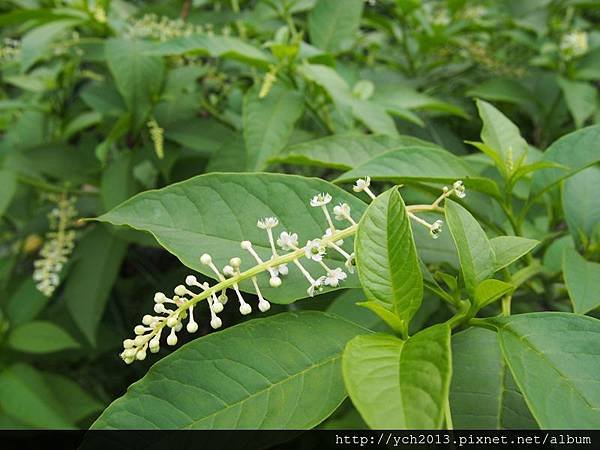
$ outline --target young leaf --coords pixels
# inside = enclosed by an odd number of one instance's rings
[[[503,359],[495,332],[480,328],[470,328],[452,336],[452,350],[453,372],[450,394],[450,401],[453,424],[458,429],[529,429],[538,427],[527,407],[522,395],[515,383],[511,374]]]
[[[375,180],[388,180],[396,183],[433,181],[443,183],[451,183],[457,180],[463,180],[467,189],[473,189],[495,196],[499,196],[499,191],[497,186],[493,181],[479,177],[462,159],[447,151],[440,148],[424,146],[411,146],[389,151],[378,155],[343,174],[334,181],[338,183],[344,183],[368,176]]]
[[[459,256],[461,269],[467,290],[471,296],[475,296],[475,288],[482,281],[488,278],[494,273],[495,257],[493,249],[484,231],[474,217],[463,207],[451,200],[445,200],[445,213],[449,228],[457,248]]]
[[[406,330],[411,319],[421,304],[423,293],[423,281],[408,215],[403,201],[397,188],[392,188],[375,199],[367,209],[359,224],[356,237],[356,264],[362,287],[368,300],[375,302],[397,316],[401,321]]]
[[[549,146],[544,153],[544,161],[561,164],[563,168],[553,168],[543,169],[535,172],[532,179],[531,186],[530,198],[535,198],[548,189],[563,179],[571,176],[600,160],[600,153],[597,149],[598,142],[600,141],[600,125],[594,125],[574,132],[562,137]]]
[[[175,255],[187,266],[210,277],[214,277],[214,273],[199,261],[202,253],[209,253],[219,267],[223,267],[232,256],[242,255],[242,269],[255,265],[249,257],[241,253],[240,241],[251,240],[258,254],[265,260],[271,257],[270,247],[266,233],[255,226],[260,218],[274,216],[278,218],[281,227],[274,231],[285,230],[298,233],[301,243],[322,236],[326,223],[321,210],[309,206],[309,198],[321,192],[330,192],[335,202],[348,202],[355,217],[360,217],[366,205],[354,196],[320,179],[278,174],[221,174],[217,173],[198,176],[162,189],[139,194],[102,216],[98,220],[150,232],[162,246]],[[306,297],[306,280],[297,270],[291,270],[285,281],[285,289],[265,287],[260,287],[265,297],[274,302],[289,303],[297,299]],[[338,267],[344,262],[335,254],[328,254],[325,260],[330,266]],[[343,287],[358,287],[356,277],[348,277]],[[320,266],[311,261],[302,262],[309,271]],[[252,293],[252,284],[242,282],[239,288]]]
[[[539,243],[539,241],[515,236],[500,236],[491,239],[490,242],[495,258],[495,263],[494,270],[497,271],[513,263],[534,249]]]
[[[15,350],[30,353],[48,353],[81,347],[79,343],[72,338],[66,331],[51,322],[43,321],[33,321],[19,326],[12,330],[8,338],[8,345]]]
[[[346,0],[342,2],[335,0],[318,0],[314,8],[310,13],[308,17],[308,30],[311,43],[325,51],[335,53],[348,49],[354,41],[358,30],[363,9],[363,0]]]
[[[342,350],[347,341],[366,330],[341,318],[321,312],[283,313],[264,319],[249,321],[193,341],[156,363],[144,378],[130,387],[127,393],[108,407],[92,427],[98,429],[112,428],[127,429],[224,429],[242,428],[251,429],[305,429],[314,427],[331,414],[346,396],[340,371]]]
[[[132,115],[132,121],[134,128],[138,128],[145,122],[155,99],[159,94],[161,88],[165,70],[164,62],[161,57],[149,55],[145,53],[149,46],[145,41],[116,38],[112,38],[105,43],[105,50],[108,66],[116,82],[117,87]]]
[[[302,114],[303,110],[303,99],[300,93],[289,89],[276,83],[265,98],[258,98],[259,85],[248,91],[244,97],[243,112],[243,131],[247,154],[247,167],[249,171],[256,171],[264,169],[266,161],[284,148],[293,130],[295,124]]]
[[[74,255],[75,263],[65,285],[64,296],[67,307],[74,321],[92,345],[96,345],[96,331],[102,317],[107,300],[120,268],[127,246],[124,241],[110,234],[104,226],[99,225],[83,238],[77,247]]]
[[[402,147],[415,146],[428,146],[435,147],[435,144],[410,136],[396,136],[349,134],[339,134],[290,146],[286,148],[277,156],[272,159],[273,162],[280,162],[291,164],[328,167],[343,170],[349,170],[384,152]]]
[[[580,314],[585,314],[592,311],[600,306],[600,264],[586,261],[575,249],[568,248],[564,250],[563,259],[563,272],[565,281],[573,307],[574,312]]]
[[[541,428],[562,429],[566,428],[593,429],[600,427],[600,393],[598,389],[600,369],[600,354],[597,344],[600,338],[600,320],[574,314],[554,312],[541,312],[486,319],[485,321],[497,329],[502,352],[514,378],[526,401],[532,414]]]
[[[440,429],[444,423],[444,410],[448,397],[451,373],[450,328],[446,325],[436,325],[420,332],[404,341],[393,336],[385,334],[377,334],[358,336],[350,341],[344,350],[342,364],[344,379],[348,393],[354,404],[370,427],[378,429]]]
[[[474,294],[476,308],[480,309],[490,304],[502,296],[513,291],[515,286],[499,280],[493,279],[486,279],[479,283],[475,289],[475,296]]]

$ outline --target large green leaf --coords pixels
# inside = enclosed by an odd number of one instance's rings
[[[21,68],[22,72],[26,72],[41,58],[52,54],[51,43],[66,31],[81,22],[75,19],[66,19],[64,20],[56,20],[34,28],[22,37],[21,52]]]
[[[365,208],[364,203],[345,191],[320,179],[278,174],[209,174],[195,177],[183,182],[173,184],[163,189],[141,193],[100,217],[99,220],[150,232],[164,248],[176,255],[186,266],[210,276],[215,276],[208,268],[200,263],[200,255],[208,252],[218,266],[222,267],[234,256],[241,256],[243,270],[253,265],[251,257],[240,250],[240,241],[251,240],[264,261],[272,256],[266,233],[256,227],[257,219],[272,216],[279,218],[280,226],[273,231],[278,234],[282,230],[299,233],[300,243],[322,236],[327,225],[322,210],[308,206],[310,198],[320,192],[330,192],[335,202],[346,202],[351,206],[353,216],[358,220]],[[283,287],[276,289],[262,286],[268,284],[266,275],[259,279],[262,291],[268,299],[277,302],[288,303],[296,299],[306,297],[306,280],[294,267],[290,267],[289,275],[285,277]],[[343,266],[337,254],[327,255],[325,260],[333,266]],[[317,273],[322,270],[318,264],[311,261],[302,262],[306,268]],[[358,287],[357,278],[351,275],[342,287]],[[252,286],[249,282],[240,284],[241,289],[251,292]],[[344,246],[349,249],[352,241],[348,239]]]
[[[446,200],[445,205],[445,212],[449,229],[453,237],[459,256],[461,270],[468,293],[473,297],[475,293],[475,289],[478,284],[493,274],[495,270],[495,257],[493,249],[484,231],[474,217],[463,207],[457,203],[451,200]]]
[[[361,0],[345,0],[342,2],[335,0],[317,0],[315,7],[310,13],[308,19],[308,31],[311,43],[323,50],[330,52],[336,52],[347,50],[354,42],[360,23],[364,2]]]
[[[119,38],[112,38],[105,43],[105,50],[108,66],[115,80],[119,92],[122,96],[132,116],[132,122],[135,127],[140,127],[147,117],[153,104],[159,95],[163,80],[165,67],[162,57],[145,54],[149,44],[144,41]]]
[[[283,313],[264,319],[250,321],[193,341],[156,363],[144,378],[132,385],[124,396],[111,404],[93,425],[95,429],[109,428],[132,429],[142,428],[165,429],[304,429],[314,427],[331,414],[346,396],[341,375],[341,358],[342,350],[347,341],[366,330],[341,318],[321,312]]]
[[[474,170],[470,168],[464,160],[445,150],[439,148],[427,146],[407,146],[407,147],[382,153],[348,171],[335,180],[336,183],[344,183],[368,176],[375,180],[388,180],[397,183],[431,181],[446,183],[451,183],[457,180],[463,180],[468,188],[499,196],[498,187],[493,181],[479,177]]]
[[[448,397],[452,368],[450,342],[450,328],[446,325],[438,325],[426,329],[404,341],[388,334],[378,334],[358,336],[351,340],[344,351],[342,364],[344,379],[348,393],[354,404],[370,427],[380,429],[438,429],[444,425],[444,410]]]
[[[562,202],[565,218],[571,234],[576,242],[580,243],[584,240],[589,241],[600,221],[600,197],[592,187],[600,186],[600,166],[596,165],[587,168],[565,180],[562,192]]]
[[[108,232],[104,225],[99,225],[83,238],[77,247],[74,256],[76,260],[65,285],[64,296],[66,304],[74,321],[89,341],[95,346],[96,340],[96,331],[102,317],[106,303],[119,271],[126,249],[126,243]]]
[[[597,88],[589,83],[569,80],[564,78],[559,78],[559,84],[562,90],[568,108],[574,120],[576,128],[581,128],[586,121],[596,112],[598,95]]]
[[[495,261],[494,270],[497,271],[511,264],[534,249],[539,243],[539,241],[531,239],[515,236],[500,236],[491,239],[490,242],[492,248],[495,256]]]
[[[450,394],[450,402],[454,427],[461,429],[520,429],[537,428],[537,424],[531,415],[521,393],[515,384],[513,378],[502,357],[496,333],[482,328],[471,328],[452,336],[452,349],[453,373]]]
[[[72,338],[68,333],[58,326],[50,322],[44,321],[32,321],[19,326],[13,329],[8,338],[8,343],[10,347],[18,351],[30,353],[48,353],[81,347],[79,343]]]
[[[299,92],[285,88],[277,83],[265,98],[258,98],[258,86],[248,91],[244,97],[243,112],[243,132],[247,155],[247,169],[251,171],[263,169],[268,159],[275,155],[284,148],[294,128],[296,122],[303,113],[303,98]]]
[[[600,140],[600,125],[587,127],[564,136],[553,143],[544,153],[544,157],[543,161],[547,162],[558,163],[564,167],[558,168],[548,168],[539,170],[534,173],[532,180],[530,197],[535,197],[542,193],[563,179],[571,176],[585,168],[595,163],[600,161],[600,153],[598,150],[598,143]]]
[[[600,305],[600,264],[587,261],[572,248],[568,248],[564,250],[563,259],[563,272],[565,281],[573,307],[575,313],[585,314],[599,307]]]
[[[532,414],[541,428],[566,429],[597,429],[600,424],[600,349],[597,344],[600,338],[600,320],[569,313],[541,312],[486,319],[487,323],[496,327],[504,357],[518,386],[521,391]]]
[[[388,310],[399,318],[405,331],[412,317],[420,306],[423,295],[423,282],[409,218],[403,200],[397,188],[392,188],[373,201],[360,221],[356,237],[356,263],[361,284],[368,300],[376,303]]]
[[[286,148],[277,156],[273,158],[273,162],[280,162],[292,164],[327,167],[344,170],[349,170],[384,152],[407,146],[436,146],[435,144],[410,136],[397,136],[350,134],[338,134],[293,145]]]
[[[193,54],[204,55],[217,58],[229,58],[260,67],[266,67],[273,62],[273,58],[266,53],[238,38],[225,36],[212,36],[200,34],[182,37],[165,41],[148,48],[146,53],[153,55],[172,55]]]

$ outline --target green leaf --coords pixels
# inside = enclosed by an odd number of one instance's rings
[[[511,292],[516,288],[513,285],[496,279],[487,279],[479,283],[475,289],[475,296],[474,294],[476,309],[480,309],[490,304],[504,295]]]
[[[214,273],[199,261],[202,253],[209,253],[219,268],[224,266],[232,256],[242,255],[242,269],[254,264],[250,256],[241,254],[240,241],[250,240],[263,261],[271,257],[270,247],[266,233],[255,226],[259,218],[274,216],[278,218],[280,224],[275,233],[285,230],[298,233],[301,242],[320,237],[327,226],[321,210],[309,206],[310,198],[320,192],[329,192],[336,202],[346,202],[351,206],[353,216],[358,219],[366,207],[364,203],[352,195],[335,186],[320,179],[278,174],[209,174],[195,177],[159,190],[141,193],[100,217],[99,220],[150,232],[162,246],[175,255],[187,266],[210,277],[214,277]],[[277,303],[289,303],[296,299],[306,297],[306,280],[293,266],[285,280],[285,289],[268,288],[259,276],[261,290],[266,298]],[[334,267],[343,265],[342,258],[332,253],[325,258],[326,263]],[[309,271],[322,271],[318,264],[311,261],[302,262]],[[349,276],[342,287],[358,287],[356,276]],[[250,282],[239,285],[242,290],[252,292],[252,286]],[[349,249],[353,240],[348,239]],[[219,220],[206,220],[211,217]]]
[[[394,314],[402,321],[405,332],[412,317],[420,306],[423,295],[423,282],[410,223],[403,200],[397,188],[392,188],[373,201],[359,222],[355,244],[357,270],[362,287],[368,300],[374,301]]]
[[[362,289],[347,289],[337,296],[334,301],[330,303],[326,310],[328,312],[336,315],[371,330],[375,330],[383,325],[381,320],[377,315],[366,312],[364,308],[360,307],[358,303],[364,300],[365,296]]]
[[[436,147],[435,144],[410,136],[396,136],[349,134],[337,134],[334,135],[297,144],[287,147],[277,156],[272,159],[273,162],[280,162],[288,164],[292,164],[327,167],[344,170],[349,170],[365,162],[382,153],[402,147],[427,146]]]
[[[12,171],[0,169],[0,217],[2,217],[4,213],[10,204],[16,192],[17,188],[17,178],[16,174]]]
[[[538,428],[502,356],[496,333],[482,328],[470,328],[452,336],[452,349],[453,373],[450,394],[450,401],[453,423],[456,429],[527,429]]]
[[[467,290],[472,297],[475,293],[475,288],[482,281],[488,278],[494,273],[495,263],[495,257],[493,249],[484,231],[474,217],[463,207],[448,198],[445,202],[445,213],[449,228],[455,243],[458,253],[460,262],[461,270]]]
[[[30,427],[37,428],[70,428],[74,426],[63,411],[63,399],[57,399],[54,392],[45,382],[43,375],[32,367],[22,363],[17,363],[0,371],[0,409],[11,417],[24,423]]]
[[[539,241],[515,236],[501,236],[490,239],[490,242],[495,258],[494,270],[497,271],[513,263],[534,249],[539,243]]]
[[[87,418],[103,409],[103,404],[93,397],[77,383],[62,375],[51,373],[43,373],[44,381],[51,391],[57,395],[61,404],[63,414],[69,422],[76,423]]]
[[[89,111],[82,114],[77,115],[74,119],[67,124],[64,130],[63,134],[63,138],[66,142],[68,140],[77,133],[85,129],[98,124],[102,120],[102,115],[96,111]]]
[[[18,351],[30,353],[48,353],[72,349],[80,347],[79,343],[72,338],[66,331],[51,322],[43,321],[32,321],[19,326],[13,329],[8,338],[8,343],[10,347]]]
[[[467,188],[487,193],[496,197],[500,195],[497,186],[493,181],[479,177],[474,170],[469,167],[465,161],[449,152],[440,148],[421,146],[409,146],[402,148],[382,153],[363,163],[343,174],[334,181],[338,183],[345,183],[368,176],[375,180],[384,180],[396,183],[433,181],[443,183],[451,183],[457,180],[463,180]]]
[[[563,272],[565,281],[573,307],[573,312],[581,314],[585,314],[592,311],[600,306],[600,264],[586,261],[575,249],[568,248],[564,250],[563,259]]]
[[[600,166],[593,166],[587,168],[567,179],[564,183],[562,193],[562,204],[566,221],[572,236],[579,243],[586,238],[590,242],[594,229],[600,221],[600,197],[592,187],[600,186]]]
[[[569,80],[564,78],[559,78],[558,83],[563,92],[566,104],[574,120],[576,128],[581,128],[586,121],[596,112],[598,97],[597,88],[589,83]]]
[[[431,111],[439,113],[455,115],[468,118],[468,115],[459,107],[417,91],[410,86],[393,84],[391,87],[378,88],[373,98],[375,102],[393,110],[418,110]]]
[[[45,308],[50,299],[43,294],[36,288],[36,284],[30,276],[22,282],[21,282],[15,292],[9,298],[4,309],[10,321],[13,326],[19,325],[27,322],[37,317],[40,312]]]
[[[307,429],[316,426],[336,409],[346,396],[341,375],[341,352],[347,341],[366,330],[341,318],[321,312],[282,313],[265,319],[253,320],[192,341],[154,365],[145,377],[130,387],[125,395],[111,404],[91,428],[147,429]]]
[[[103,170],[100,192],[102,203],[105,209],[108,210],[116,206],[129,198],[138,191],[135,180],[132,175],[133,169],[133,156],[131,152],[122,152],[115,157]]]
[[[146,54],[151,55],[176,55],[191,54],[204,55],[216,58],[225,58],[237,60],[241,62],[263,68],[267,68],[273,62],[273,58],[266,53],[238,38],[225,36],[214,36],[196,34],[196,35],[182,37],[169,40],[157,44],[153,47],[148,47]]]
[[[446,325],[438,325],[425,329],[404,341],[393,336],[385,334],[377,334],[358,336],[349,342],[343,354],[342,367],[344,379],[349,396],[367,424],[372,428],[381,429],[440,429],[444,423],[444,409],[448,399],[451,371],[450,328]]]
[[[295,123],[301,116],[303,112],[303,97],[297,92],[276,84],[265,98],[258,98],[259,85],[249,90],[244,97],[243,110],[243,132],[247,155],[247,167],[249,171],[255,171],[263,169],[268,159],[275,155],[284,148],[294,128]]]
[[[481,138],[484,144],[490,148],[498,152],[507,167],[513,166],[517,167],[521,164],[517,163],[524,155],[527,150],[528,146],[527,142],[521,137],[518,127],[513,124],[508,118],[492,105],[481,100],[476,101],[479,114],[483,122],[483,127],[481,133]]]
[[[79,20],[67,19],[65,20],[57,20],[34,28],[23,36],[21,47],[21,69],[23,73],[28,71],[39,59],[45,56],[52,55],[51,46],[52,41],[58,38],[63,32],[76,25],[80,22]]]
[[[560,181],[575,174],[585,168],[600,161],[600,153],[597,149],[598,142],[600,141],[600,125],[594,125],[574,132],[562,137],[549,146],[544,153],[544,161],[554,162],[562,165],[562,168],[553,168],[543,169],[535,172],[532,179],[530,197],[535,198]]]
[[[75,263],[65,285],[64,296],[67,307],[74,321],[92,345],[96,345],[96,332],[104,311],[105,306],[114,283],[117,277],[127,246],[124,241],[110,234],[103,225],[99,225],[83,238],[78,245],[74,255]]]
[[[526,401],[532,414],[541,428],[560,429],[597,429],[600,425],[600,391],[598,387],[600,380],[600,355],[597,344],[600,338],[600,320],[568,313],[543,312],[492,318],[484,320],[497,329],[502,352],[514,378]]]
[[[317,0],[315,7],[309,14],[308,19],[308,32],[312,44],[325,51],[334,53],[343,51],[349,49],[355,40],[362,14],[364,1],[360,0],[346,0],[342,2],[335,0]]]
[[[112,38],[105,43],[105,50],[108,66],[115,80],[118,90],[132,115],[132,121],[134,128],[138,128],[145,122],[154,102],[158,98],[162,85],[165,69],[164,61],[161,57],[145,54],[150,44],[144,41],[116,38]]]
[[[482,83],[467,91],[467,95],[472,97],[483,98],[492,101],[506,102],[526,106],[529,110],[536,103],[536,99],[532,94],[523,84],[511,79],[493,78]]]
[[[352,112],[355,118],[364,124],[373,132],[377,134],[381,134],[391,136],[397,136],[398,132],[393,119],[387,112],[385,107],[373,102],[357,99],[352,102]]]

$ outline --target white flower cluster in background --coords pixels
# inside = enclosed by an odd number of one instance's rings
[[[34,267],[33,278],[36,283],[36,288],[46,296],[49,297],[53,294],[60,282],[60,273],[72,252],[75,245],[75,241],[76,235],[74,230],[70,229],[77,214],[75,206],[76,198],[63,195],[61,196],[51,196],[51,200],[56,202],[55,207],[51,209],[48,215],[50,230],[45,236],[45,241],[39,253],[39,258],[34,261]]]
[[[180,19],[174,19],[164,16],[159,16],[155,14],[147,14],[142,17],[131,22],[126,32],[126,36],[133,38],[149,38],[158,40],[162,42],[170,39],[194,35],[208,31],[204,27],[188,23]]]
[[[560,45],[560,52],[564,59],[568,61],[583,55],[588,51],[588,35],[586,32],[578,31],[573,31],[563,36]]]

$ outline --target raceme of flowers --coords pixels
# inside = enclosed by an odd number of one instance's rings
[[[351,216],[351,207],[346,203],[340,203],[331,208],[333,197],[328,193],[318,193],[309,200],[310,207],[322,209],[325,226],[322,236],[313,237],[301,245],[299,235],[291,230],[279,230],[279,220],[275,217],[266,217],[257,221],[257,227],[267,234],[271,252],[270,258],[264,261],[256,251],[251,241],[245,240],[240,243],[241,251],[255,264],[249,269],[241,271],[242,260],[240,256],[232,257],[224,267],[218,268],[210,254],[200,255],[200,262],[213,272],[217,283],[200,282],[195,275],[187,275],[184,284],[177,285],[171,297],[159,291],[154,296],[154,314],[143,315],[141,324],[134,328],[135,338],[122,341],[124,349],[120,356],[127,364],[146,359],[148,351],[154,354],[160,350],[161,338],[166,334],[166,342],[170,347],[178,343],[177,333],[185,327],[189,333],[197,333],[199,326],[193,311],[200,301],[207,300],[210,317],[210,325],[214,330],[223,326],[219,315],[230,300],[226,291],[232,288],[240,314],[249,315],[255,307],[245,299],[239,287],[240,282],[249,280],[252,284],[258,300],[256,306],[261,313],[268,311],[271,305],[261,292],[257,275],[268,272],[270,287],[275,288],[281,287],[291,268],[295,267],[306,279],[308,296],[313,296],[327,287],[338,287],[347,277],[347,272],[354,273],[354,253],[343,249],[344,240],[355,234],[359,223]],[[460,198],[465,197],[465,189],[462,181],[458,181],[450,188],[444,187],[442,194],[430,205],[410,205],[406,207],[409,218],[428,229],[433,238],[437,238],[442,228],[442,221],[438,220],[431,224],[415,214],[419,212],[441,211],[440,205],[443,200],[453,194]],[[377,198],[370,188],[370,177],[357,180],[353,188],[354,192],[364,192],[372,199]],[[325,262],[325,255],[329,252],[340,254],[345,261],[342,267],[332,267]],[[321,268],[319,274],[311,273],[304,264],[305,260],[316,262]]]
[[[44,244],[39,253],[39,257],[34,263],[34,267],[33,278],[36,283],[36,288],[46,296],[49,297],[53,294],[60,282],[60,273],[73,250],[75,243],[75,230],[69,229],[73,224],[73,219],[77,216],[77,211],[75,207],[76,197],[60,196],[51,196],[51,199],[56,202],[56,206],[49,212],[48,217],[50,227],[50,231],[46,234]]]

